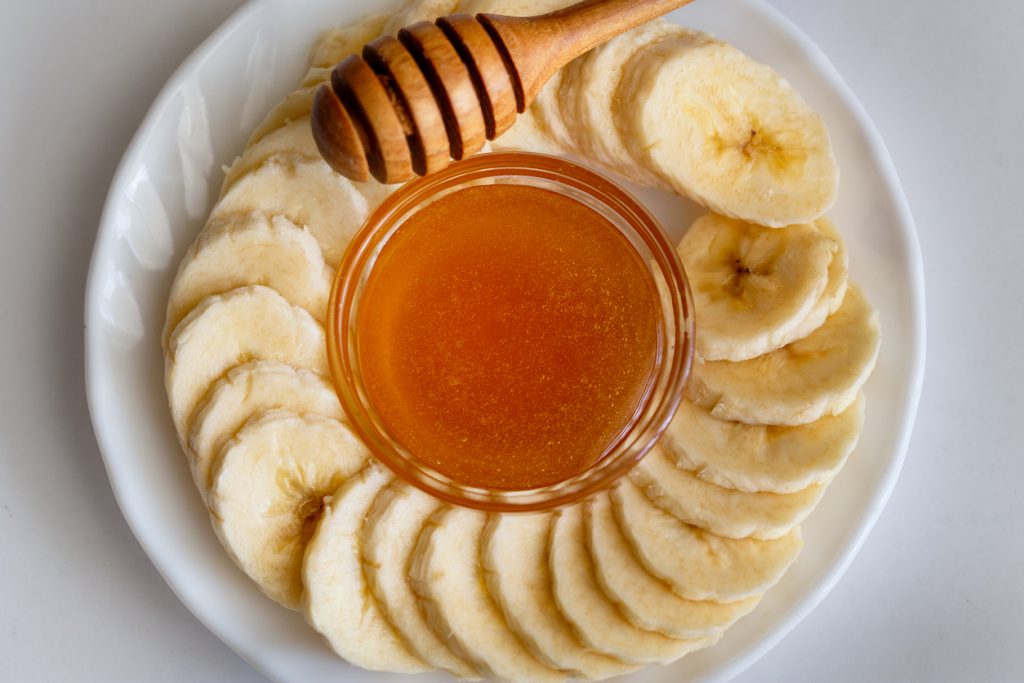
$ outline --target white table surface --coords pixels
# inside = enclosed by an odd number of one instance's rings
[[[825,602],[776,649],[737,679],[746,683],[784,681],[1024,681],[1024,439],[1014,431],[1024,427],[1024,274],[1024,5],[1014,0],[863,0],[854,2],[775,0],[824,49],[865,105],[889,146],[913,209],[923,246],[928,294],[928,369],[921,409],[904,473],[884,515],[848,573]],[[3,1],[0,11],[0,196],[3,238],[0,256],[0,681],[28,681],[259,681],[263,678],[196,621],[175,597],[135,542],[113,499],[87,415],[83,382],[82,303],[87,264],[105,193],[118,160],[160,86],[194,47],[240,4],[240,0],[181,0],[170,2],[43,0],[32,2]]]

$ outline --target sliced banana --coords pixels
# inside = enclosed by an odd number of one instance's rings
[[[319,245],[309,232],[283,217],[254,213],[225,215],[218,220],[211,221],[191,246],[182,261],[172,286],[168,301],[164,343],[182,318],[207,296],[222,293],[241,286],[259,284],[271,287],[290,303],[306,310],[319,322],[324,321],[333,278],[331,270],[326,266]]]
[[[382,34],[395,35],[405,26],[423,21],[433,22],[437,18],[455,13],[460,0],[407,0],[400,8],[390,16],[383,28]]]
[[[825,123],[792,87],[772,69],[749,58],[734,47],[703,34],[691,33],[649,45],[627,62],[615,98],[617,127],[635,160],[661,176],[668,185],[720,214],[776,228],[815,221],[831,207],[837,196],[838,171]]]
[[[614,603],[606,597],[597,583],[593,564],[587,546],[582,507],[578,505],[560,510],[552,526],[549,538],[549,562],[555,599],[558,609],[573,627],[577,636],[585,646],[629,664],[669,663],[689,653],[712,644],[717,636],[694,639],[682,639],[670,638],[653,631],[637,628],[625,618]]]
[[[350,55],[361,53],[363,45],[374,40],[384,32],[384,27],[388,20],[388,14],[367,15],[352,24],[329,29],[320,35],[311,50],[309,63],[310,68],[330,69]]]
[[[184,439],[196,408],[213,383],[233,367],[258,359],[275,360],[292,366],[326,375],[328,371],[325,334],[321,325],[305,310],[291,305],[273,289],[261,286],[250,286],[207,297],[180,322],[169,339],[165,356],[165,384],[170,402],[172,416],[179,436]]]
[[[677,594],[688,599],[727,602],[742,600],[763,593],[777,582],[796,558],[802,546],[799,526],[778,540],[736,539],[724,538],[689,525],[664,511],[651,502],[637,486],[626,480],[611,491],[612,508],[619,526],[642,563],[649,572],[667,582]]]
[[[197,408],[188,434],[187,443],[194,479],[204,497],[211,484],[213,466],[225,443],[235,436],[251,416],[277,409],[299,414],[312,414],[343,422],[344,416],[338,398],[330,382],[315,372],[293,368],[280,362],[260,360],[233,368],[211,388],[204,400]]]
[[[742,361],[771,352],[786,345],[822,299],[829,281],[830,265],[840,246],[812,224],[795,225],[779,229],[772,229],[708,213],[690,227],[678,248],[689,281],[700,329],[697,338],[697,352],[706,360]]]
[[[750,425],[716,418],[703,408],[684,400],[662,437],[658,447],[680,467],[694,472],[702,480],[725,487],[752,492],[762,491],[780,494],[791,494],[811,486],[829,483],[842,467],[857,444],[864,421],[865,398],[861,393],[851,406],[837,416],[827,415],[810,424],[797,426]]]
[[[299,416],[287,411],[271,411],[255,417],[224,447],[216,469],[210,499],[213,526],[225,547],[238,565],[270,598],[291,609],[299,608],[303,587],[302,570],[303,554],[324,509],[325,500],[348,478],[360,470],[370,454],[348,429],[337,421],[312,415]]]
[[[543,14],[574,4],[571,0],[462,0],[458,5],[458,12],[466,14],[491,13],[512,16],[533,16]]]
[[[745,492],[719,486],[703,481],[692,472],[677,467],[676,463],[659,448],[655,447],[630,474],[632,481],[643,489],[650,501],[683,522],[727,538],[754,538],[768,540],[780,538],[805,519],[817,505],[825,491],[826,485],[815,485],[794,493],[782,494],[759,492]]]
[[[601,589],[635,626],[676,638],[698,638],[721,632],[752,610],[760,601],[759,595],[736,602],[722,603],[708,601],[695,601],[680,597],[664,582],[650,574],[642,565],[620,530],[612,512],[611,503],[605,492],[589,500],[585,510],[587,543],[595,568],[597,581]]]
[[[823,217],[813,223],[826,237],[834,242],[836,246],[829,268],[827,286],[818,301],[803,322],[784,338],[784,343],[788,344],[808,336],[824,324],[826,320],[840,308],[845,297],[848,285],[848,253],[842,238],[835,226],[829,219]]]
[[[299,157],[279,155],[266,160],[262,165],[237,180],[214,209],[211,221],[230,213],[261,211],[269,214],[285,216],[296,224],[307,227],[320,245],[326,262],[332,269],[338,265],[350,240],[365,220],[369,212],[369,203],[351,181],[335,172],[322,160],[313,161]]]
[[[297,89],[280,100],[253,131],[247,142],[246,147],[252,147],[269,134],[293,121],[310,115],[315,94],[319,83]]]
[[[520,681],[564,681],[565,675],[543,664],[533,657],[509,628],[502,615],[487,591],[480,561],[480,538],[487,516],[479,511],[456,507],[443,507],[435,513],[421,534],[410,566],[410,579],[429,623],[439,638],[445,638],[456,654],[474,664],[482,673],[501,680]]]
[[[534,109],[531,108],[517,117],[516,121],[511,128],[492,142],[494,150],[518,150],[553,155],[559,155],[562,150],[549,138],[547,134],[541,127]]]
[[[361,533],[364,569],[366,580],[383,614],[410,651],[432,666],[449,672],[462,679],[478,679],[479,675],[470,664],[455,655],[441,639],[431,630],[418,606],[418,601],[409,584],[408,569],[417,540],[429,518],[442,505],[439,500],[397,479],[393,479],[379,494],[368,512]]]
[[[811,423],[827,415],[839,415],[852,404],[875,366],[880,345],[880,330],[877,311],[872,307],[858,287],[851,285],[839,310],[811,335],[769,354],[739,363],[724,361],[695,362],[687,390],[689,398],[718,418],[753,424],[795,425]]]
[[[239,178],[259,167],[270,158],[281,155],[285,155],[315,161],[321,159],[321,155],[316,146],[312,133],[310,116],[306,115],[296,119],[274,130],[246,149],[244,153],[225,169],[225,178],[221,188],[220,196],[223,197]]]
[[[547,547],[550,528],[553,517],[550,513],[526,515],[491,515],[482,535],[482,563],[491,595],[502,611],[508,624],[526,646],[539,660],[576,678],[596,680],[629,673],[637,667],[591,651],[583,647],[556,607],[552,589]]]
[[[572,123],[570,130],[575,150],[589,159],[641,185],[664,186],[659,176],[633,161],[617,130],[612,112],[614,108],[613,98],[622,74],[622,67],[631,56],[649,44],[670,36],[685,33],[687,30],[659,18],[619,36],[570,63],[564,70],[557,93],[562,118]]]
[[[337,654],[353,664],[369,670],[408,673],[423,672],[431,668],[409,651],[384,616],[367,584],[363,569],[360,535],[367,513],[379,492],[393,477],[387,470],[370,466],[334,490],[323,510],[322,516],[309,543],[300,575],[305,586],[302,602],[307,621],[325,638]]]

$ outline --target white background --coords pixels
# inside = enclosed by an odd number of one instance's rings
[[[923,247],[928,297],[928,366],[924,394],[906,468],[886,511],[847,575],[820,607],[773,651],[738,679],[745,683],[784,681],[1024,681],[1024,359],[1024,45],[1024,5],[1014,0],[861,0],[857,2],[774,0],[828,54],[863,103],[889,145],[915,216]],[[0,458],[0,681],[219,681],[259,681],[263,678],[201,626],[179,603],[140,549],[115,505],[88,419],[83,382],[82,309],[87,264],[108,183],[131,136],[161,85],[194,47],[241,3],[237,0],[3,2],[0,6]]]

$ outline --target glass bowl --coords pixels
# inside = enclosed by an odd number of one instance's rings
[[[449,503],[495,512],[538,511],[573,503],[609,486],[631,469],[654,445],[679,407],[694,355],[694,315],[689,286],[677,252],[658,222],[637,200],[610,180],[567,159],[538,154],[514,152],[478,155],[401,187],[377,208],[351,242],[337,274],[329,304],[327,335],[329,361],[335,387],[351,427],[380,461],[409,483]],[[408,218],[434,200],[465,187],[494,183],[518,183],[555,191],[583,203],[609,220],[628,240],[645,263],[659,300],[657,351],[654,369],[634,418],[593,465],[568,479],[543,487],[517,490],[480,488],[455,481],[418,459],[393,438],[367,396],[359,363],[356,328],[360,303],[370,274],[382,249]]]

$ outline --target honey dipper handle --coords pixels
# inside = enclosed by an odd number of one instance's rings
[[[557,70],[580,55],[620,34],[692,2],[694,0],[585,0],[577,4],[543,15],[532,17],[512,17],[490,14],[479,15],[480,19],[504,52],[503,57],[513,78],[518,110],[523,113],[544,85]]]

